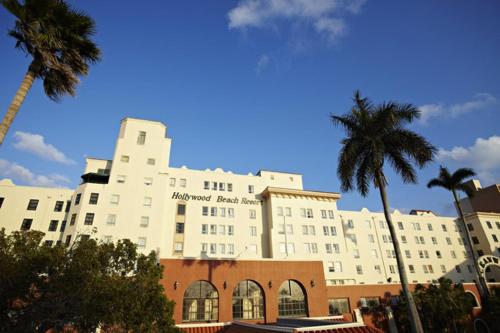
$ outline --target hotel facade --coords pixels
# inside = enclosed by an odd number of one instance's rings
[[[359,211],[338,210],[337,204],[341,197],[339,193],[304,190],[301,174],[264,170],[254,174],[241,175],[220,169],[195,170],[169,166],[171,139],[167,137],[166,126],[159,122],[126,118],[122,120],[112,159],[87,158],[81,184],[75,190],[18,186],[8,179],[0,180],[0,227],[9,232],[17,230],[39,230],[45,233],[44,242],[50,245],[58,243],[70,244],[81,238],[93,238],[107,242],[126,238],[135,242],[141,252],[155,251],[165,268],[162,284],[168,297],[176,302],[174,317],[177,323],[185,326],[194,323],[241,321],[271,323],[282,317],[329,318],[340,315],[355,322],[355,309],[370,307],[384,301],[396,301],[400,291],[399,278],[392,241],[383,213],[370,211],[364,208]],[[410,283],[433,283],[443,276],[462,283],[481,306],[473,278],[473,258],[466,248],[466,236],[457,217],[440,217],[429,211],[415,210],[406,215],[395,210],[392,215]],[[477,212],[470,208],[466,218],[477,254],[499,256],[500,212]],[[493,286],[500,278],[499,267],[488,267],[486,276]]]

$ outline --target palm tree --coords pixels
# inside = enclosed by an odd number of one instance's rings
[[[15,0],[0,0],[2,5],[16,17],[14,28],[7,33],[16,40],[16,48],[21,50],[32,59],[27,72],[0,125],[0,146],[35,79],[42,79],[45,92],[48,97],[55,101],[59,101],[62,95],[67,94],[73,96],[80,77],[88,74],[90,64],[100,60],[100,50],[90,38],[95,34],[95,22],[83,12],[74,10],[62,0],[26,0],[22,2]]]
[[[420,116],[420,111],[410,104],[400,104],[392,102],[374,105],[366,98],[362,98],[359,91],[354,92],[354,105],[350,112],[340,116],[330,115],[334,125],[342,127],[348,136],[341,141],[342,145],[338,162],[337,174],[341,182],[341,190],[345,192],[352,190],[356,187],[362,196],[367,196],[371,183],[379,190],[382,201],[385,216],[393,242],[403,293],[408,302],[408,312],[412,333],[423,333],[422,325],[411,293],[409,289],[408,280],[399,243],[391,217],[386,190],[388,184],[384,171],[384,162],[388,161],[395,170],[402,178],[404,183],[416,183],[417,177],[411,162],[414,162],[420,169],[432,160],[436,149],[423,137],[403,127]]]
[[[441,166],[440,169],[439,177],[429,181],[427,185],[428,188],[437,187],[441,187],[449,191],[451,191],[462,222],[462,228],[465,232],[467,236],[467,244],[469,251],[472,255],[475,271],[474,269],[475,281],[478,281],[477,286],[483,302],[487,299],[489,292],[485,279],[480,273],[480,270],[477,261],[477,257],[473,247],[473,245],[469,231],[467,227],[463,212],[459,202],[459,197],[457,192],[461,191],[466,193],[469,197],[473,196],[473,191],[463,183],[466,179],[475,176],[476,174],[471,168],[461,168],[456,170],[452,175],[446,167]]]

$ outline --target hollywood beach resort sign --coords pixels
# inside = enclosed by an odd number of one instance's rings
[[[262,205],[262,200],[244,198],[244,197],[239,198],[237,197],[227,197],[219,195],[217,196],[207,195],[208,196],[200,195],[194,195],[187,193],[173,192],[171,199],[190,201],[198,201],[211,202],[213,201],[217,203],[243,204],[246,205]]]

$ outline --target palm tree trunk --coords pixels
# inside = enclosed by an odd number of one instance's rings
[[[398,240],[389,210],[389,205],[387,195],[385,189],[385,181],[382,174],[378,173],[376,176],[376,180],[380,193],[383,205],[384,213],[393,242],[394,250],[395,250],[398,269],[404,296],[406,297],[408,304],[408,314],[412,333],[422,333],[424,332],[416,306],[414,302],[412,294],[409,289],[408,279],[406,273],[402,255]]]
[[[461,221],[462,221],[462,226],[466,234],[468,246],[471,253],[474,266],[474,273],[477,287],[481,298],[482,304],[483,307],[489,295],[488,287],[484,278],[480,273],[480,270],[478,265],[477,260],[478,259],[474,250],[471,236],[466,224],[466,223],[462,209],[459,203],[458,197],[455,190],[452,190],[453,198],[454,196],[455,203],[459,212]]]
[[[35,74],[33,70],[33,64],[31,64],[23,80],[12,101],[0,125],[0,146],[1,146],[10,127],[20,108],[20,107],[33,83],[35,78]]]

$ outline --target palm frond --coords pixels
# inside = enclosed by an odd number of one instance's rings
[[[435,179],[431,179],[427,184],[428,189],[429,188],[436,187],[441,187],[447,189],[447,186],[441,179],[437,178],[433,178]]]
[[[451,180],[454,184],[458,184],[457,185],[462,183],[468,178],[475,176],[477,174],[470,168],[460,168],[455,171],[451,176]]]

